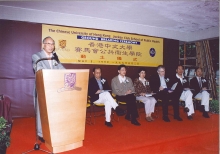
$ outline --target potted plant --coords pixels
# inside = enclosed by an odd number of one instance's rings
[[[215,100],[211,100],[210,103],[210,112],[214,113],[219,114],[219,87],[217,87],[217,99]]]
[[[10,145],[10,127],[11,126],[7,125],[7,120],[6,120],[2,117],[0,117],[0,152],[1,154],[5,154],[6,152],[7,147]]]

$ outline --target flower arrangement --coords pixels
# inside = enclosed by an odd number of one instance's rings
[[[186,83],[188,81],[185,79],[183,79],[183,83]]]
[[[207,81],[204,79],[202,79],[203,84],[205,82]]]
[[[215,87],[217,88],[217,99],[215,100],[211,100],[210,103],[210,112],[214,113],[219,114],[219,87]]]
[[[2,117],[0,117],[0,148],[1,150],[4,146],[9,147],[10,145],[10,141],[9,132],[7,131],[7,127],[8,129],[9,125],[7,125],[7,120],[6,120]]]
[[[53,60],[53,66],[57,66],[58,65],[57,61]]]
[[[129,80],[127,79],[123,82],[125,83],[129,83]]]
[[[166,78],[165,81],[168,82],[169,82],[169,78]]]
[[[106,80],[104,79],[101,80],[102,84],[104,84]]]

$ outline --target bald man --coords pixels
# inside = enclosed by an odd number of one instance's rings
[[[65,69],[61,63],[59,63],[59,60],[57,56],[54,52],[55,47],[55,43],[53,39],[49,36],[45,38],[44,38],[42,42],[42,49],[41,51],[36,53],[32,55],[32,60],[33,68],[35,73],[40,70],[43,69]],[[36,109],[37,119],[37,131],[38,137],[41,142],[44,142],[42,131],[41,123],[39,106],[38,105],[36,88],[34,86],[34,104]],[[43,60],[39,61],[36,66],[36,62],[42,58],[48,58],[48,60]],[[49,60],[49,59],[53,57],[54,58],[53,60]]]

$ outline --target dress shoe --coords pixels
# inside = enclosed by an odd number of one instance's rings
[[[187,107],[185,107],[184,110],[184,112],[187,112],[185,113],[189,112],[189,108]]]
[[[105,125],[108,127],[112,127],[114,126],[110,123],[112,122],[106,122],[105,120]]]
[[[150,116],[151,121],[155,121],[153,120],[155,119]]]
[[[183,121],[181,117],[180,119],[179,115],[178,117],[174,117],[174,119],[176,119],[178,121]]]
[[[204,111],[203,113],[203,117],[208,118],[210,118],[208,114],[208,112]]]
[[[131,120],[131,124],[133,124],[137,126],[138,126],[142,125],[135,119],[133,120]]]
[[[193,120],[193,119],[192,115],[191,115],[187,117],[189,120]]]
[[[165,122],[170,122],[170,118],[169,120],[168,116],[164,116],[163,119]]]
[[[44,141],[43,137],[38,136],[38,139],[43,143],[45,143],[45,139]]]
[[[117,106],[115,110],[117,115],[120,116],[124,116],[126,113],[126,111],[118,107]]]
[[[146,117],[146,121],[151,122],[152,121],[150,117]]]
[[[126,120],[131,121],[131,120],[130,116],[126,115],[125,118]]]

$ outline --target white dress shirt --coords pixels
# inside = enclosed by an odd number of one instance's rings
[[[118,75],[119,82],[122,83],[126,81],[126,76],[122,77],[121,75]]]
[[[49,55],[47,54],[49,53],[47,53],[43,50],[46,56],[46,58],[52,58],[53,54],[52,53]],[[49,64],[51,69],[52,69],[52,60],[47,60]]]
[[[102,87],[101,79],[96,79],[97,82],[100,90],[103,90],[103,85]]]
[[[139,77],[139,80],[144,84],[142,85],[146,86],[146,79],[145,78],[143,79]]]
[[[197,79],[199,84],[200,88],[202,87],[202,81],[201,77],[196,76]]]
[[[164,76],[161,76],[159,75],[161,86],[161,87],[166,88],[167,88],[166,82],[165,81]]]
[[[183,79],[184,77],[182,73],[182,77],[179,77],[179,75],[177,73],[176,76],[179,80],[180,78],[180,80],[183,85]]]

